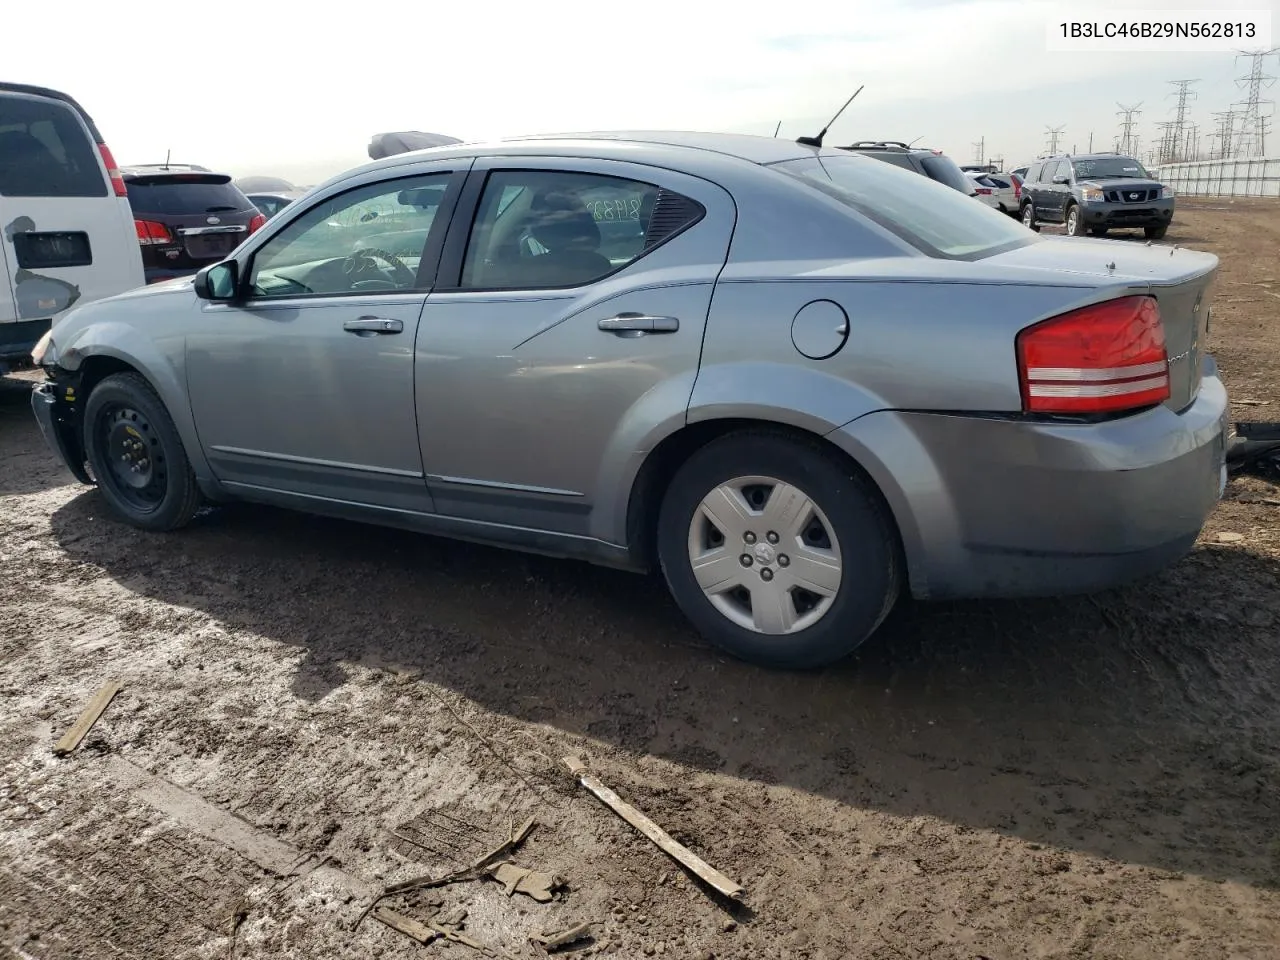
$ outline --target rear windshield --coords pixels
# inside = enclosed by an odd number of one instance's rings
[[[0,195],[32,197],[106,197],[109,193],[107,181],[100,165],[97,150],[76,113],[66,104],[45,98],[7,94],[0,94]]]
[[[192,176],[181,178],[157,178],[139,181],[127,179],[126,186],[130,205],[135,213],[150,214],[184,215],[248,210],[253,206],[240,190],[231,183],[229,178]]]
[[[973,260],[1037,242],[1037,237],[1017,221],[966,194],[920,176],[859,156],[837,156],[792,160],[772,165],[778,170],[804,182],[873,221],[929,255],[937,257]]]

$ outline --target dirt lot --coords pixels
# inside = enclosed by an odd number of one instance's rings
[[[390,902],[417,919],[464,902],[469,935],[521,957],[539,956],[526,934],[581,919],[596,924],[591,953],[687,958],[1278,958],[1280,942],[1280,491],[1261,479],[1235,479],[1195,554],[1153,582],[1100,597],[1044,602],[906,606],[853,661],[819,674],[786,676],[726,661],[692,635],[657,583],[623,574],[264,509],[213,510],[182,534],[146,537],[107,519],[97,494],[75,484],[44,449],[27,408],[26,383],[9,378],[0,390],[0,946],[21,958],[478,957],[462,945],[421,946],[369,919],[352,931],[352,922],[381,884],[468,863],[525,816],[541,822],[516,861],[567,877],[564,900],[542,905],[484,880]],[[1169,239],[1223,257],[1212,341],[1234,397],[1268,403],[1235,407],[1239,420],[1280,416],[1280,205],[1188,201]],[[575,784],[558,760],[583,755],[607,782],[748,889],[743,908],[725,907]],[[77,753],[55,760],[50,748],[107,678],[126,685]]]

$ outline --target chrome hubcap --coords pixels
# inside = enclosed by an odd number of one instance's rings
[[[1068,234],[1075,235],[1078,229],[1078,213],[1074,211],[1068,216],[1067,229]]]
[[[1034,224],[1034,215],[1031,207],[1029,206],[1024,210],[1023,221],[1025,225],[1030,226]]]
[[[827,613],[840,588],[842,573],[840,546],[826,516],[802,489],[769,477],[740,477],[717,487],[703,499],[696,510],[689,530],[688,553],[694,576],[706,596],[722,614],[740,626],[766,635],[786,635],[811,627]]]

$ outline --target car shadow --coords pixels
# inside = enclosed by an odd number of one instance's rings
[[[30,404],[31,390],[35,381],[29,371],[17,376],[0,376],[0,496],[31,494],[77,482],[47,446],[35,420]]]
[[[693,634],[656,579],[355,524],[248,506],[212,509],[178,535],[149,536],[104,518],[97,492],[87,491],[53,513],[52,532],[70,556],[95,565],[138,595],[204,611],[225,625],[306,650],[294,684],[294,695],[314,701],[344,683],[352,663],[403,665],[495,712],[693,767],[770,783],[901,816],[929,815],[961,825],[1162,869],[1271,885],[1280,875],[1280,770],[1274,743],[1280,741],[1280,652],[1274,642],[1280,564],[1237,548],[1203,547],[1155,580],[1098,597],[1063,600],[902,605],[859,654],[834,668],[803,674],[768,671],[729,660]]]

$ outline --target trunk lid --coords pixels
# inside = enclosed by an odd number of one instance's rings
[[[1166,245],[1144,245],[1122,241],[1065,237],[1048,239],[987,259],[987,263],[1063,275],[1063,279],[1077,282],[1094,277],[1100,286],[1114,287],[1116,296],[1142,292],[1154,296],[1159,304],[1168,354],[1171,396],[1164,405],[1179,412],[1194,402],[1200,390],[1208,318],[1219,261],[1215,255]]]

